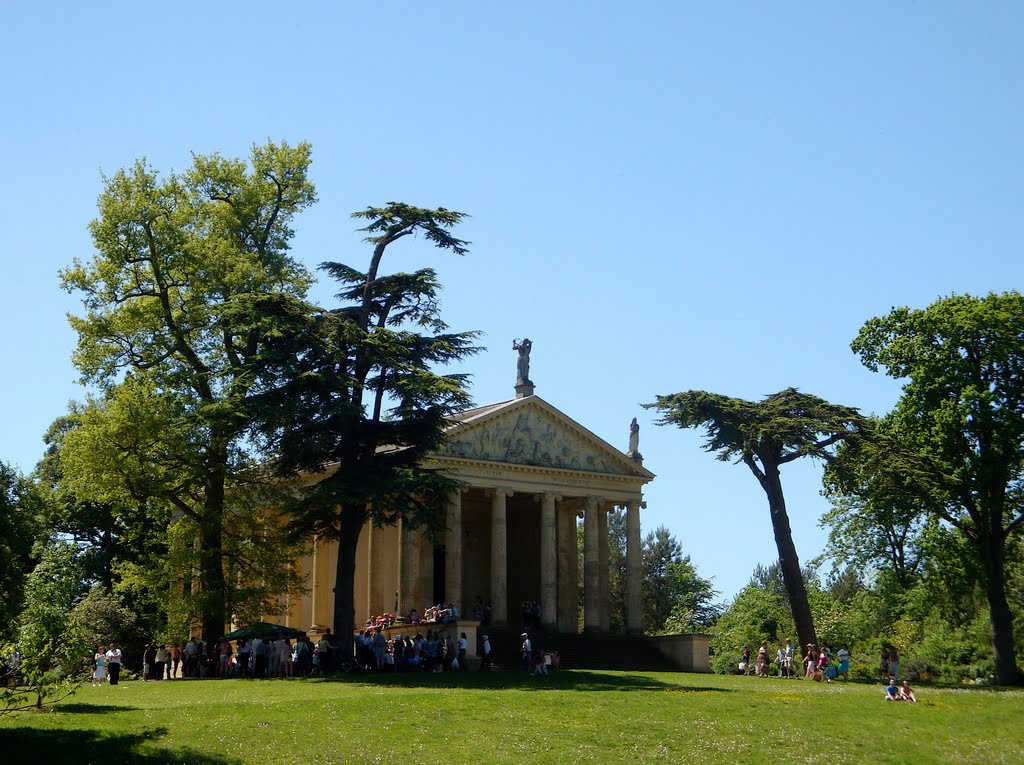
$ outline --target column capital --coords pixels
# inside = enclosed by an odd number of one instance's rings
[[[559,493],[555,492],[546,491],[541,494],[542,499],[548,499],[557,502],[561,501],[563,499],[563,495]]]
[[[512,496],[516,493],[512,489],[501,487],[492,487],[486,490],[491,497],[503,496],[507,498]]]

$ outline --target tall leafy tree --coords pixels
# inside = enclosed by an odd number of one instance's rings
[[[85,382],[98,386],[105,407],[66,438],[63,467],[82,484],[92,481],[111,495],[116,488],[135,501],[150,500],[192,520],[198,528],[200,615],[204,637],[211,640],[223,632],[226,617],[223,524],[228,493],[250,477],[246,438],[254,363],[262,349],[268,327],[239,319],[250,314],[237,307],[267,293],[301,297],[309,284],[309,274],[288,254],[294,216],[316,199],[309,173],[310,145],[267,144],[253,147],[248,162],[214,155],[195,156],[188,172],[162,177],[143,160],[104,179],[98,218],[89,225],[96,253],[87,263],[77,260],[60,274],[66,290],[81,293],[86,313],[70,318],[79,340],[73,358]]]
[[[643,568],[642,592],[643,600],[643,629],[646,634],[655,634],[661,631],[667,618],[671,614],[674,601],[673,592],[667,587],[672,566],[682,561],[683,557],[681,545],[665,526],[660,526],[647,534],[642,541],[641,555]]]
[[[766,493],[784,582],[801,644],[817,642],[812,615],[793,537],[781,480],[781,466],[801,457],[828,459],[831,455],[831,447],[853,435],[865,422],[856,409],[833,404],[811,395],[789,388],[755,402],[702,391],[692,391],[657,397],[656,402],[647,406],[658,410],[662,414],[659,424],[674,424],[683,428],[704,427],[707,437],[705,449],[716,453],[719,460],[742,462],[750,469]]]
[[[906,589],[912,586],[924,565],[928,535],[925,509],[937,499],[936,483],[928,476],[929,464],[902,444],[899,431],[890,419],[872,419],[872,438],[840,446],[825,471],[823,492],[833,505],[819,523],[830,530],[824,557],[863,568],[870,568],[894,579],[899,587]]]
[[[940,299],[923,310],[902,307],[866,322],[851,346],[868,368],[905,381],[901,397],[892,416],[907,436],[936,466],[937,480],[945,489],[945,500],[931,504],[932,512],[963,534],[973,553],[988,601],[996,681],[1002,684],[1019,684],[1023,679],[1017,664],[1013,635],[1013,618],[1007,595],[1005,566],[1007,546],[1019,539],[1024,518],[1024,296],[1017,291],[978,298],[966,294]]]
[[[32,547],[38,532],[36,517],[31,507],[33,503],[26,501],[31,490],[30,484],[13,468],[0,461],[0,641],[13,637],[24,597],[25,579],[33,567]]]
[[[333,630],[341,641],[351,641],[354,627],[354,585],[356,550],[365,523],[424,525],[433,533],[443,526],[443,500],[459,484],[452,478],[423,464],[425,457],[443,443],[449,415],[469,405],[465,375],[435,371],[475,353],[475,332],[451,333],[441,317],[438,299],[441,286],[433,269],[426,268],[410,273],[382,273],[382,257],[397,241],[417,234],[441,249],[465,255],[468,243],[450,232],[466,215],[442,208],[426,209],[395,202],[357,212],[354,217],[368,222],[362,230],[372,248],[368,269],[362,271],[338,262],[325,263],[320,267],[339,282],[342,306],[330,312],[284,300],[263,306],[267,314],[290,317],[290,330],[277,336],[276,354],[267,365],[259,426],[276,454],[274,470],[281,477],[306,476],[289,507],[294,534],[338,541]]]
[[[642,547],[643,579],[642,583],[644,632],[648,634],[691,632],[707,628],[718,614],[718,607],[713,603],[715,594],[711,581],[700,577],[689,555],[684,555],[681,543],[662,525],[644,537]]]

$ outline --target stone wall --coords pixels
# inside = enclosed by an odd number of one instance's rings
[[[649,637],[646,639],[663,654],[677,665],[681,671],[703,673],[711,673],[709,650],[711,636],[699,634],[691,635],[673,635]]]

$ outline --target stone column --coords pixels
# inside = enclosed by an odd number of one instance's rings
[[[376,610],[377,606],[374,601],[375,591],[379,584],[374,565],[374,560],[376,556],[376,550],[378,539],[372,524],[368,524],[363,531],[367,536],[366,579],[367,583],[364,607],[365,619],[372,619],[381,612]],[[360,615],[356,612],[355,619],[356,626],[361,626]]]
[[[609,557],[608,534],[608,515],[609,507],[603,504],[599,507],[598,516],[598,604],[599,622],[602,632],[610,632]]]
[[[417,603],[418,560],[419,556],[418,544],[420,537],[416,531],[410,528],[406,520],[400,522],[399,539],[399,616],[407,616],[412,608],[420,609],[422,605]]]
[[[558,552],[558,574],[557,623],[559,631],[574,634],[579,631],[578,614],[578,601],[579,597],[578,582],[577,517],[578,510],[577,501],[564,502],[557,506],[556,511],[558,530],[557,546]]]
[[[301,562],[301,573],[302,579],[306,586],[303,590],[299,618],[292,626],[302,630],[307,630],[312,623],[312,605],[313,601],[311,587],[313,576],[313,545],[302,555]]]
[[[585,501],[584,520],[584,632],[600,631],[599,593],[598,515],[599,511],[598,500],[594,497],[587,497]]]
[[[463,567],[462,562],[462,528],[461,491],[457,490],[450,493],[447,508],[446,563],[445,580],[446,600],[458,608],[460,615],[463,613],[462,576]]]
[[[326,627],[332,623],[332,617],[327,612],[326,588],[329,587],[330,580],[328,574],[325,570],[327,561],[326,540],[316,538],[313,545],[312,560],[312,586],[311,609],[311,632],[322,633]]]
[[[558,495],[545,493],[542,498],[540,551],[542,620],[546,630],[557,629],[558,600],[557,591],[557,545],[556,504],[562,497]]]
[[[633,634],[641,634],[643,630],[642,623],[642,555],[639,504],[635,502],[629,502],[626,506],[626,583],[627,607],[626,622],[627,632]]]
[[[497,624],[506,624],[508,620],[508,583],[507,560],[507,497],[513,493],[504,489],[494,489],[492,495],[491,522],[491,547],[490,551],[492,620]]]

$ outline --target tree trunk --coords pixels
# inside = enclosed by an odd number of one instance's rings
[[[359,539],[366,516],[365,510],[361,508],[343,508],[341,515],[341,523],[334,592],[334,603],[333,628],[340,656],[345,660],[353,656],[353,641],[355,625],[354,614],[354,588],[356,553]]]
[[[1022,677],[1017,665],[1013,636],[1012,616],[1005,593],[1004,547],[1001,533],[989,530],[979,544],[979,551],[985,568],[986,580],[986,592],[990,614],[990,626],[995,668],[995,682],[999,685],[1021,685]]]
[[[801,652],[810,643],[817,645],[817,639],[802,573],[792,534],[778,468],[772,465],[765,465],[765,475],[763,486],[768,498],[774,534],[778,552],[780,568],[787,593],[798,636]]]
[[[226,611],[225,606],[226,600],[222,545],[223,537],[223,517],[225,498],[225,472],[228,459],[226,447],[220,448],[211,444],[208,455],[204,505],[200,522],[200,579],[202,638],[211,645],[225,634]]]
[[[200,524],[200,569],[199,573],[201,605],[202,637],[210,645],[225,634],[225,581],[223,572],[222,535],[221,513],[207,509]]]

